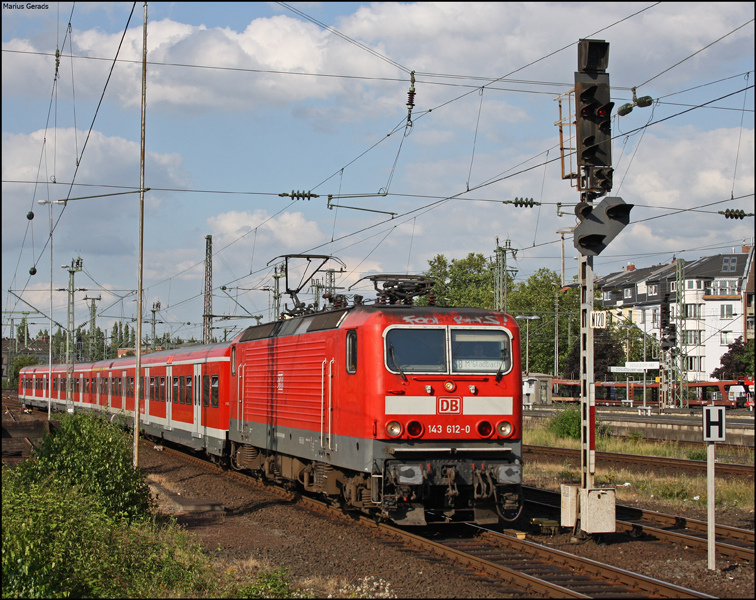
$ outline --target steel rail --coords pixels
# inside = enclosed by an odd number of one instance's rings
[[[596,451],[596,462],[597,466],[613,464],[625,467],[654,467],[659,469],[702,473],[706,473],[707,465],[706,461],[637,455],[602,452]],[[550,447],[546,446],[523,445],[523,454],[535,454],[545,456],[556,456],[562,459],[566,458],[576,460],[580,459],[580,451],[576,449]],[[716,477],[727,477],[754,478],[754,465],[729,464],[717,462],[715,470]]]
[[[630,532],[636,536],[644,534],[674,543],[682,543],[692,548],[703,551],[707,551],[707,538],[661,527],[673,527],[677,529],[687,529],[698,534],[707,534],[707,524],[704,522],[623,505],[616,505],[617,516],[623,516],[623,519],[616,519],[617,530]],[[743,560],[754,562],[754,532],[716,524],[715,532],[717,539],[715,546],[716,553],[725,558]],[[530,499],[526,500],[530,505],[555,511],[560,511],[560,493],[523,486],[523,491],[529,495],[548,499],[547,504]],[[736,543],[731,545],[728,541]]]

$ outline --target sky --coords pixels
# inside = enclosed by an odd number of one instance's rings
[[[560,96],[564,121],[569,122],[568,92],[574,87],[578,39],[601,39],[610,43],[614,188],[611,193],[634,205],[630,224],[593,263],[599,277],[633,264],[641,267],[733,251],[753,242],[754,219],[728,220],[718,210],[754,208],[754,5],[750,3],[175,3],[148,3],[143,272],[143,319],[159,301],[157,332],[201,340],[207,235],[212,236],[213,334],[221,340],[256,322],[248,313],[270,320],[274,268],[286,254],[331,255],[339,292],[371,295],[372,285],[359,279],[376,274],[422,274],[438,253],[457,260],[475,252],[493,258],[497,244],[510,246],[509,265],[521,282],[542,268],[561,272],[562,244],[558,230],[575,226],[579,193],[561,173],[574,170],[574,159],[560,157]],[[88,324],[90,299],[97,298],[97,325],[109,331],[116,320],[135,325],[138,269],[143,4],[95,3],[2,4],[2,233],[3,337],[27,310],[32,334],[49,327],[51,296],[54,322],[66,324],[70,264],[80,257],[83,269],[75,274],[74,324]],[[568,233],[563,247],[566,280],[577,276],[577,252]],[[616,108],[632,100],[634,87],[638,96],[652,96],[654,104],[619,117]],[[306,260],[290,260],[289,286],[298,287]],[[540,205],[514,207],[514,198],[531,198]],[[319,195],[308,199],[279,195],[301,191]],[[298,298],[309,304],[314,298],[306,284]],[[406,107],[414,71],[414,108]]]

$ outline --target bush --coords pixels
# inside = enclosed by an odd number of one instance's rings
[[[106,598],[196,595],[206,592],[214,577],[199,546],[191,541],[188,534],[174,527],[161,528],[149,522],[128,523],[109,514],[107,509],[94,497],[85,495],[76,489],[48,481],[41,484],[27,484],[17,471],[4,469],[2,484],[2,542],[3,598],[100,597]]]
[[[100,417],[81,413],[63,416],[60,430],[53,435],[47,436],[33,458],[18,467],[18,473],[23,482],[29,485],[51,481],[65,487],[77,487],[83,495],[93,495],[109,516],[130,521],[147,517],[151,514],[154,504],[142,472],[132,466],[132,437],[117,426]]]
[[[581,415],[579,407],[571,406],[558,411],[555,416],[551,418],[548,424],[548,429],[559,437],[581,440]]]
[[[263,571],[257,574],[254,582],[241,588],[237,593],[239,598],[250,599],[277,598],[308,597],[298,589],[292,588],[290,580],[284,569],[278,569],[273,571]]]
[[[689,449],[686,454],[689,460],[706,461],[708,457],[707,456],[707,449]]]

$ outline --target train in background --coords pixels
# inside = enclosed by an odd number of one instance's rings
[[[723,406],[731,409],[753,407],[754,395],[754,381],[747,380],[730,380],[703,382],[686,382],[688,408],[692,408],[707,405]],[[596,405],[604,406],[623,406],[635,407],[643,405],[644,385],[642,381],[595,382]],[[578,402],[580,398],[580,380],[553,379],[552,402]],[[646,405],[659,406],[659,382],[647,381],[645,386],[646,392]]]
[[[323,495],[345,507],[405,525],[464,522],[490,525],[516,519],[522,510],[522,383],[519,329],[514,318],[504,313],[481,309],[435,307],[413,305],[413,297],[430,294],[431,282],[419,276],[372,276],[378,298],[370,305],[357,295],[349,306],[343,296],[330,299],[330,307],[316,312],[295,301],[295,309],[278,321],[249,327],[230,342],[181,348],[142,355],[140,374],[135,373],[135,357],[74,365],[71,380],[72,396],[67,403],[67,365],[48,366],[26,367],[20,373],[19,400],[46,409],[49,389],[54,406],[124,416],[131,424],[135,405],[135,377],[140,377],[140,428],[148,437],[179,443],[234,469],[252,471],[264,478]]]

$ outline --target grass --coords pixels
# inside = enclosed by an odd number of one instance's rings
[[[706,460],[706,448],[695,448],[673,441],[647,441],[638,436],[620,438],[611,436],[596,436],[596,451],[643,455],[696,460]],[[529,427],[523,433],[523,444],[579,449],[580,445],[579,440],[567,437],[560,437],[553,431],[545,427]],[[716,450],[718,462],[730,462],[742,464],[754,464],[754,451],[751,447],[735,446],[717,446]]]
[[[595,481],[596,487],[616,487],[616,502],[628,504],[638,500],[666,502],[673,506],[693,506],[705,509],[707,505],[707,483],[705,475],[690,476],[685,474],[671,476],[623,469],[597,467]],[[637,436],[623,439],[610,436],[598,436],[596,440],[597,451],[701,460],[705,458],[705,449],[701,458],[700,450],[673,442],[654,442],[642,440]],[[528,462],[524,470],[525,484],[558,491],[561,483],[580,483],[580,462],[578,458],[574,463],[569,459],[559,462],[552,459],[540,459]],[[754,512],[754,486],[752,480],[718,479],[716,485],[716,506],[721,509],[734,508]],[[576,449],[580,446],[579,441],[568,437],[559,437],[548,425],[526,429],[522,438],[525,444]],[[717,458],[721,463],[734,456],[734,462],[753,464],[754,454],[753,449],[742,447],[717,447]]]

